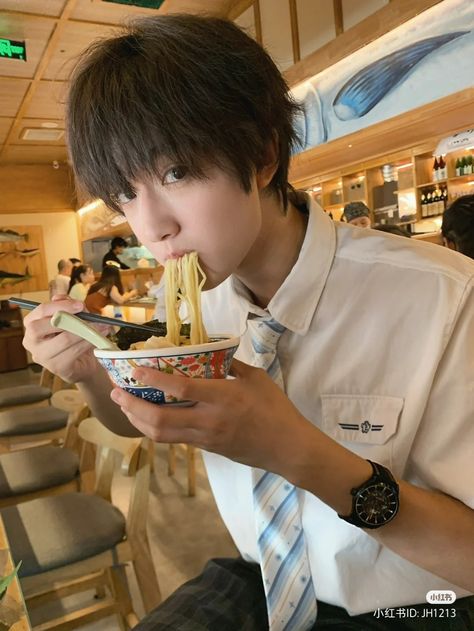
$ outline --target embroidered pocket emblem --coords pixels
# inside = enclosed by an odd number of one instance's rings
[[[372,426],[371,425],[366,419],[362,424],[361,422],[360,428],[362,432],[363,433],[368,433],[370,430]]]

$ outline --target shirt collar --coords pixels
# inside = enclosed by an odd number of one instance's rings
[[[269,303],[266,310],[253,304],[248,290],[239,279],[232,277],[232,287],[247,312],[258,316],[264,316],[269,314],[286,328],[297,334],[304,335],[308,330],[326,283],[332,264],[336,249],[336,233],[334,224],[330,217],[305,193],[297,192],[296,197],[290,194],[289,198],[300,210],[308,212],[308,223],[304,240],[297,261],[280,287]]]

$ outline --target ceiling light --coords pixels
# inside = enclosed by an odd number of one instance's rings
[[[33,141],[57,141],[61,139],[64,134],[64,130],[60,129],[52,129],[30,128],[23,129],[20,137],[22,140]]]

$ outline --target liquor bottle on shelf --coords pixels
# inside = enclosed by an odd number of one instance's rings
[[[442,193],[443,201],[443,213],[445,209],[446,210],[448,203],[448,191],[446,186],[445,186]]]
[[[447,178],[447,170],[446,163],[442,154],[439,158],[438,163],[439,167],[438,172],[438,180],[443,180]]]
[[[464,155],[461,159],[461,163],[460,174],[461,176],[466,174],[467,163],[466,162],[466,158]]]
[[[439,178],[439,165],[437,157],[435,155],[435,157],[432,169],[432,181],[437,181]]]
[[[420,202],[421,210],[421,214],[422,218],[426,217],[427,215],[427,209],[428,207],[426,195],[423,193],[422,192]]]
[[[432,195],[431,191],[429,191],[426,196],[426,206],[425,217],[429,217],[431,215],[432,209]]]
[[[458,157],[455,162],[455,175],[457,176],[461,176],[462,174],[462,162],[460,158]]]

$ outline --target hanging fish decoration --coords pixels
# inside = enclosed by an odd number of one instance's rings
[[[28,267],[25,268],[25,274],[20,274],[9,272],[0,269],[0,289],[8,285],[15,285],[22,282],[27,281],[33,277],[29,274]]]
[[[0,242],[14,242],[23,240],[28,241],[28,233],[21,234],[15,231],[10,229],[0,228]]]
[[[339,91],[333,102],[334,113],[341,120],[349,120],[362,117],[366,114],[376,105],[409,74],[412,68],[427,56],[449,42],[466,34],[471,31],[458,31],[424,39],[409,45],[381,58],[365,67],[348,80]]]
[[[21,250],[15,249],[14,252],[18,255],[24,257],[31,257],[39,253],[40,249],[38,248],[33,248],[31,249],[25,249]]]

